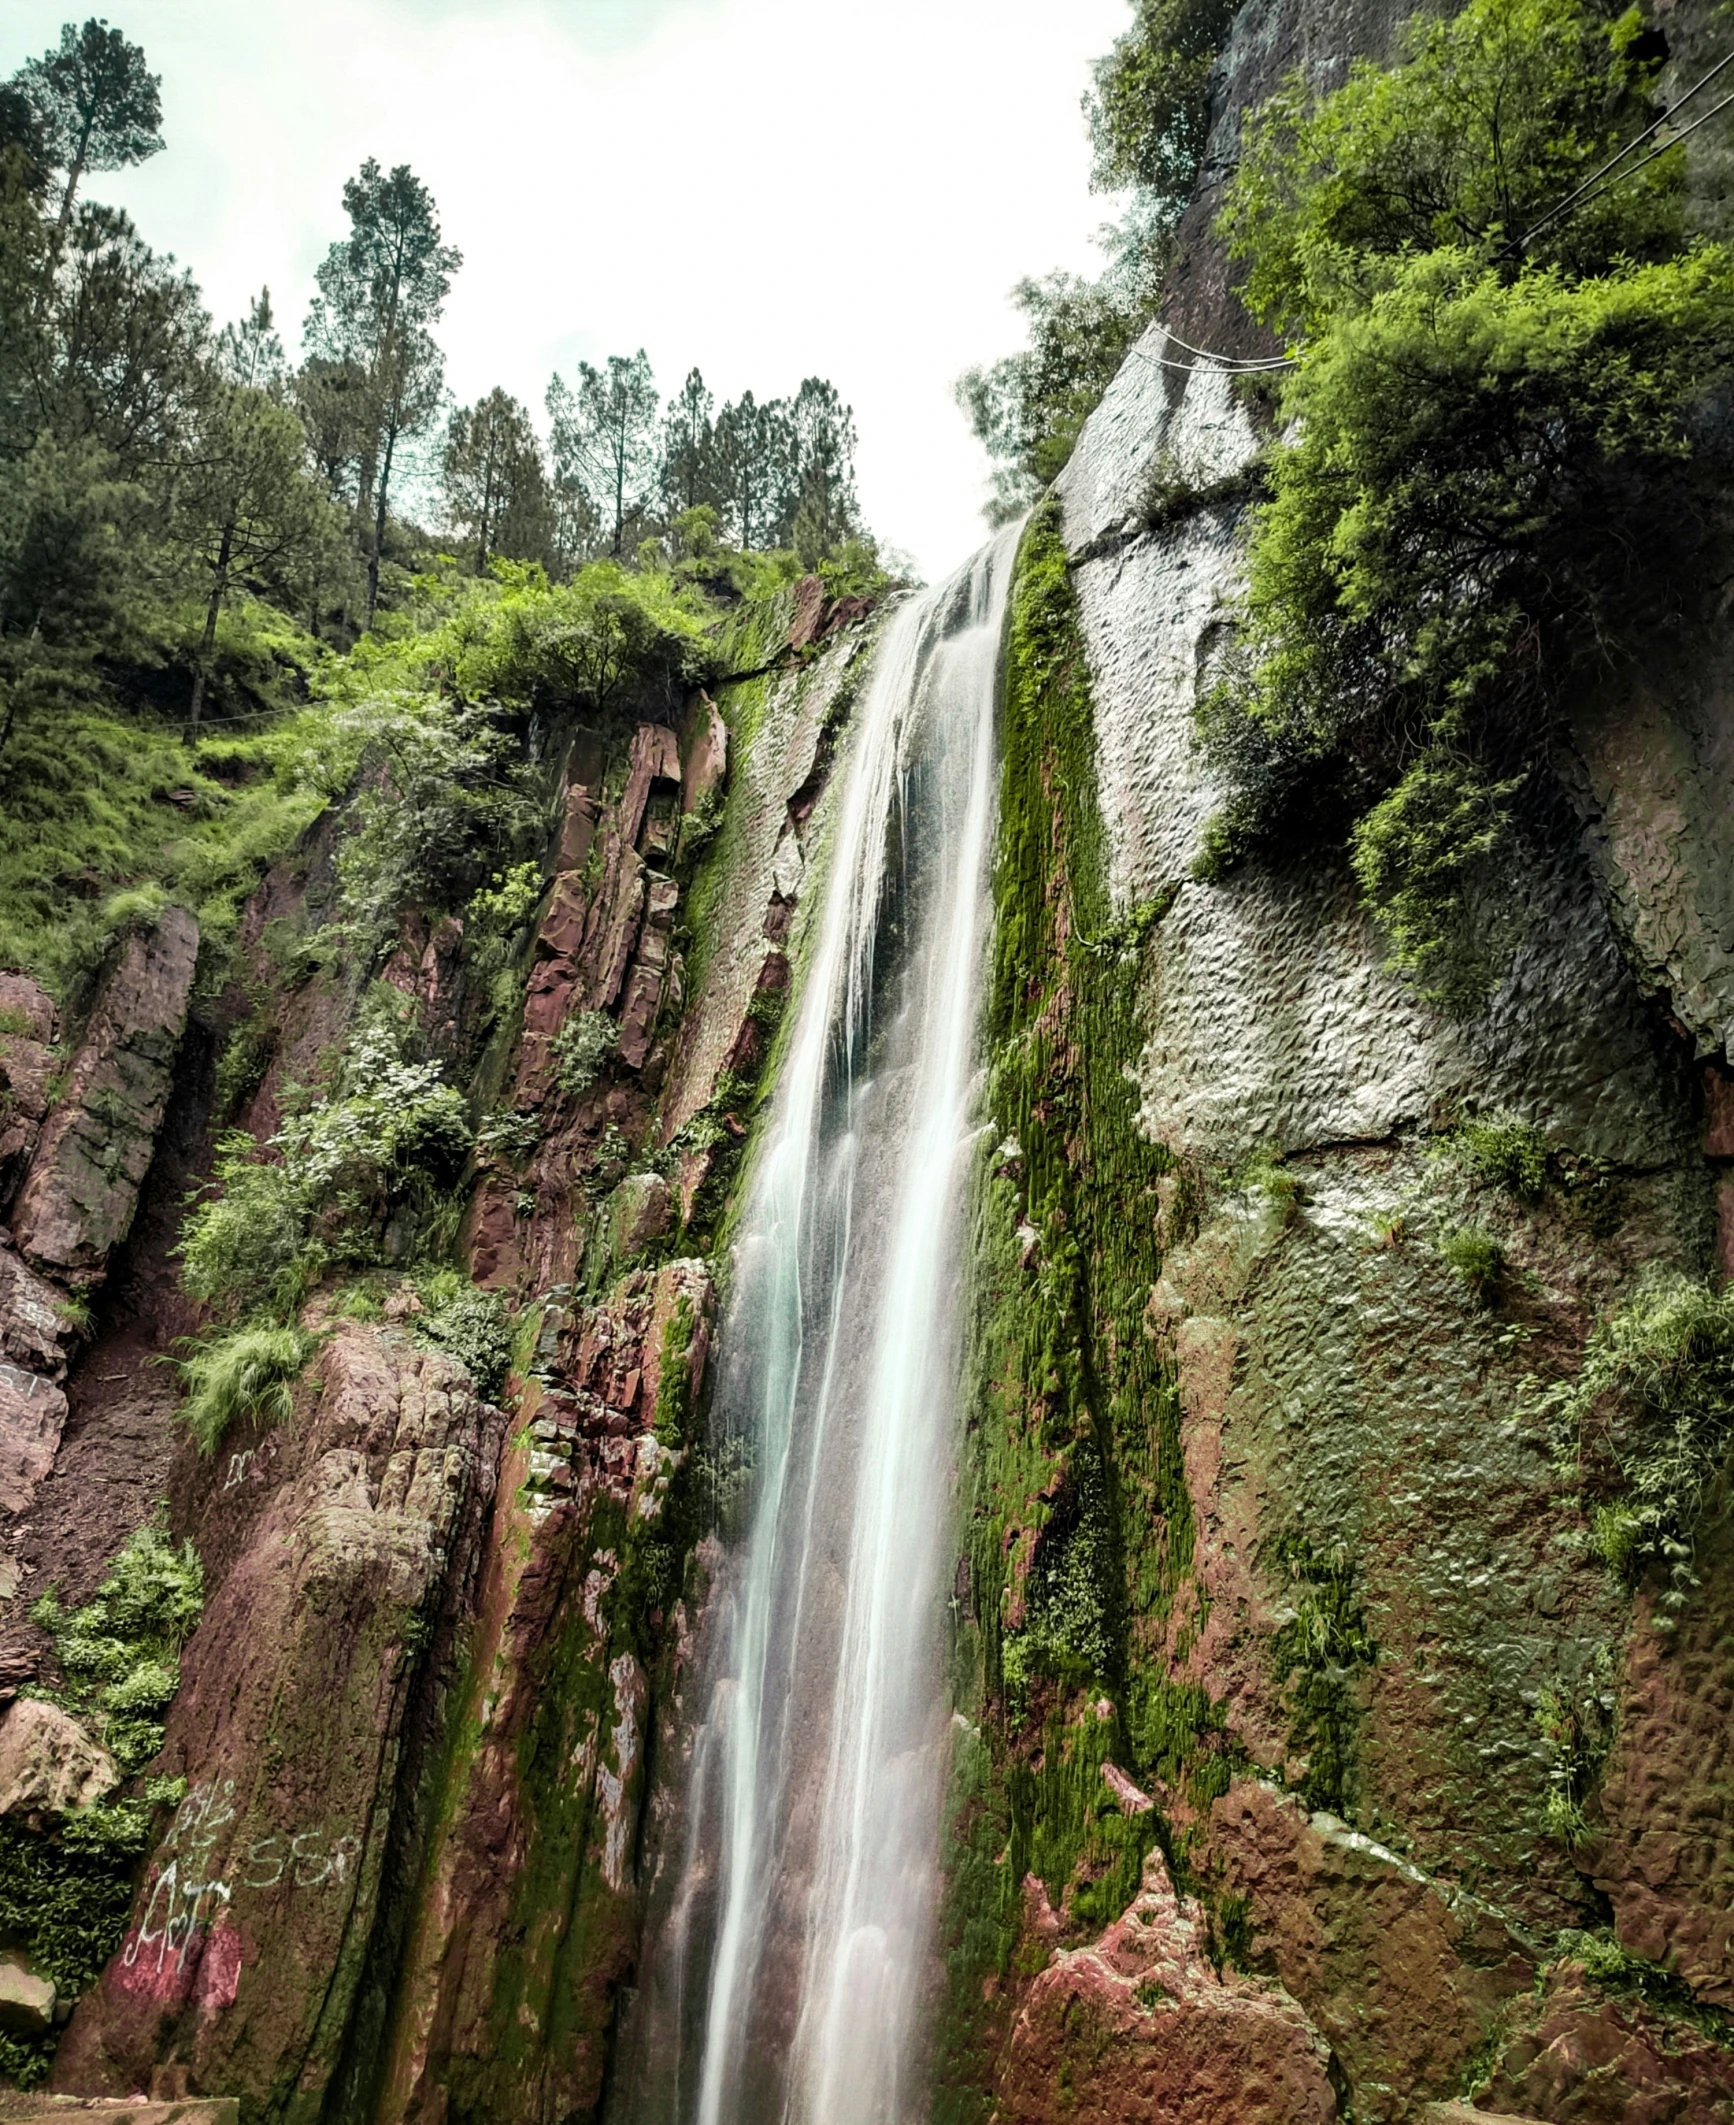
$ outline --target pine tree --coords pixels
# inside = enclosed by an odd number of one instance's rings
[[[31,106],[52,166],[66,172],[54,241],[57,252],[70,227],[78,186],[87,171],[116,169],[139,163],[162,149],[160,77],[148,73],[144,52],[101,19],[91,18],[80,28],[64,24],[58,47],[22,68],[12,82]]]
[[[473,408],[456,410],[451,417],[442,465],[445,508],[449,521],[474,541],[476,573],[481,574],[493,554],[512,559],[547,559],[552,542],[552,504],[540,448],[527,409],[498,387]]]
[[[576,394],[557,376],[550,381],[547,403],[553,429],[553,449],[557,478],[573,482],[594,498],[611,523],[610,551],[619,556],[624,547],[626,523],[644,507],[656,465],[655,445],[659,402],[649,358],[642,348],[633,357],[609,356],[603,370],[581,361]]]
[[[347,366],[358,375],[357,413],[362,442],[357,507],[367,562],[365,625],[371,626],[378,602],[380,566],[393,474],[400,445],[428,430],[444,396],[443,358],[431,337],[462,255],[442,242],[435,201],[406,164],[385,174],[371,157],[344,187],[343,203],[351,221],[351,235],[332,246],[315,276],[320,292],[308,315],[305,337],[310,355],[321,362]]]

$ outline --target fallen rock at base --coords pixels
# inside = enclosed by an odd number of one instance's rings
[[[120,1773],[113,1759],[69,1712],[38,1699],[19,1699],[0,1718],[0,1816],[36,1817],[62,1815],[91,1805],[119,1784]]]
[[[1210,1833],[1225,1890],[1245,1902],[1252,1967],[1275,1976],[1326,2038],[1357,2100],[1412,2102],[1458,2088],[1506,2002],[1529,1990],[1534,1981],[1534,1961],[1500,1918],[1475,1899],[1434,1879],[1369,1837],[1259,1780],[1239,1779],[1211,1806]]]
[[[18,1248],[33,1265],[89,1282],[101,1273],[109,1252],[130,1230],[142,1181],[152,1159],[186,1019],[201,935],[195,918],[184,910],[169,908],[150,933],[129,937],[98,998],[69,1077],[66,1092],[45,1123],[14,1217]]]
[[[1493,2113],[1545,2119],[1552,2125],[1634,2125],[1634,2121],[1665,2121],[1665,2125],[1724,2125],[1734,2110],[1734,2052],[1692,2023],[1653,2008],[1634,1996],[1604,1993],[1588,1982],[1581,1964],[1563,1962],[1552,1966],[1544,1994],[1521,2003],[1517,2029],[1490,2079],[1464,2114],[1465,2119],[1483,2119],[1482,2103]]]
[[[36,1975],[13,1956],[0,1954],[0,2029],[13,2035],[31,2037],[44,2035],[52,2028],[56,1994],[53,1983]]]
[[[169,2102],[141,2101],[130,2098],[85,2098],[69,2096],[0,2093],[0,2125],[239,2125],[239,2104],[236,2098],[190,2098]]]
[[[1300,2008],[1278,1988],[1232,1974],[1218,1976],[1205,1951],[1204,1925],[1196,1906],[1175,1895],[1159,1852],[1146,1860],[1141,1892],[1126,1912],[1090,1947],[1058,1953],[1033,1983],[1017,2021],[999,2086],[997,2116],[1006,2125],[1070,2125],[1078,2119],[1114,2120],[1116,2125],[1332,2125],[1339,2115],[1326,2045]]]
[[[1461,2102],[1431,2104],[1421,2113],[1421,2125],[1544,2125],[1544,2121],[1516,2116],[1509,2113],[1492,2113]]]

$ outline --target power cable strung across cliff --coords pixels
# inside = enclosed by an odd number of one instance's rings
[[[1666,141],[1622,170],[1617,167],[1649,140],[1714,79],[1734,62],[1734,52],[1730,52],[1668,107],[1647,128],[1596,169],[1573,190],[1494,257],[1501,260],[1525,249],[1537,234],[1579,204],[1601,198],[1683,142],[1692,133],[1734,103],[1732,91]],[[1190,345],[1165,328],[1165,342],[1196,358],[1189,362],[1174,361],[1136,345],[1129,351],[1155,366],[1185,374],[1193,374],[1205,363],[1231,375],[1267,374],[1299,366],[1300,355],[1258,358],[1233,357]]]

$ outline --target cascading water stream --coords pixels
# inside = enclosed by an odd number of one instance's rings
[[[716,1618],[693,1766],[686,1865],[642,2012],[628,2117],[685,2125],[914,2125],[923,2000],[932,1969],[939,1810],[947,1718],[941,1664],[945,1541],[951,1508],[961,1210],[994,795],[995,673],[1017,533],[1010,531],[943,587],[914,599],[892,619],[847,742],[825,897],[768,1133],[750,1193],[720,1364],[718,1420],[745,1439],[755,1482],[749,1532]]]

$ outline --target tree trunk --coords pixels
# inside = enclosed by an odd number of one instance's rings
[[[201,642],[195,661],[195,672],[188,719],[188,737],[197,730],[201,715],[209,660],[212,652],[232,554],[234,523],[232,519],[224,526]]]
[[[371,631],[378,602],[381,555],[386,524],[389,483],[397,429],[395,421],[388,427],[376,491],[376,508],[368,564],[367,599],[364,632]]]

